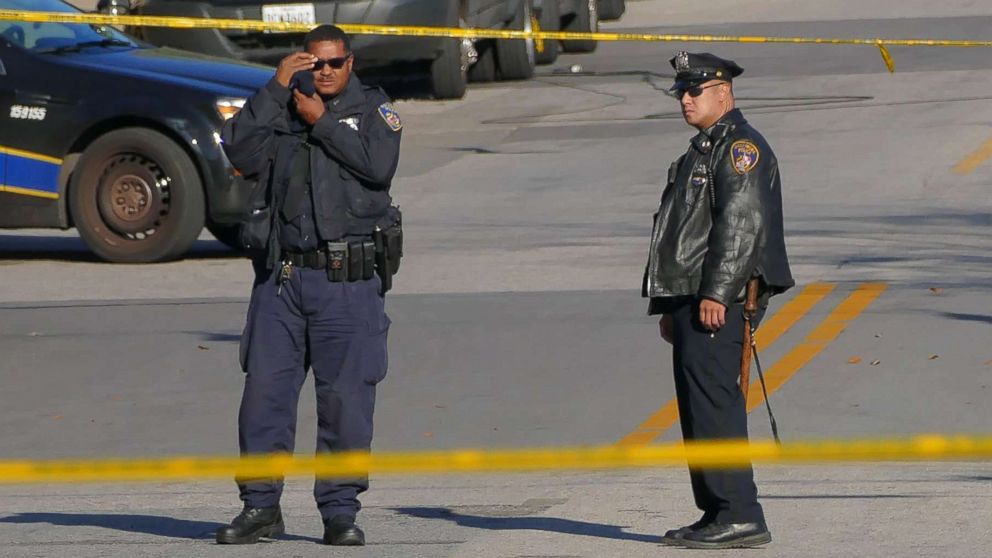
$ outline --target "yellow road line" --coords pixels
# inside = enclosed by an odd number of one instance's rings
[[[904,460],[929,461],[992,458],[992,436],[949,436],[925,435],[912,438],[842,441],[824,440],[803,443],[791,442],[780,446],[769,440],[752,442],[731,440],[625,447],[615,445],[591,448],[555,448],[387,453],[347,452],[315,456],[271,455],[245,457],[183,457],[140,459],[107,459],[40,461],[18,460],[0,461],[0,484],[94,482],[166,481],[239,477],[244,479],[269,478],[291,475],[315,475],[321,478],[346,478],[367,473],[386,474],[553,471],[564,470],[598,470],[630,468],[700,466],[715,468],[740,466],[751,462],[768,463],[802,463],[859,462]]]
[[[992,156],[992,139],[989,139],[975,151],[965,157],[954,166],[952,170],[957,174],[964,175],[972,173],[987,160]]]
[[[0,184],[0,192],[3,192],[15,194],[56,200],[60,197],[58,193],[44,191],[5,185]]]
[[[827,283],[814,283],[807,286],[761,326],[756,334],[756,342],[762,349],[769,347],[833,290],[835,285]],[[678,419],[677,399],[673,398],[616,444],[624,446],[648,444],[668,430]]]
[[[764,373],[769,395],[775,392],[783,385],[799,370],[815,357],[842,333],[850,323],[855,319],[875,300],[887,289],[886,283],[867,283],[861,285],[850,295],[802,342]],[[749,392],[747,409],[748,413],[764,402],[764,397],[759,386],[753,381]]]

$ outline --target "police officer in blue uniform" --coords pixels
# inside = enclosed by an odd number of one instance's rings
[[[698,131],[684,154],[672,164],[655,222],[642,293],[650,299],[649,314],[661,315],[661,337],[673,345],[673,365],[683,439],[748,439],[746,400],[739,385],[745,326],[743,304],[748,283],[756,280],[759,310],[750,323],[757,326],[769,297],[794,286],[784,244],[781,184],[776,158],[765,139],[751,126],[735,106],[732,80],[744,71],[732,61],[709,54],[681,52],[670,61],[677,73],[672,90],[681,103],[684,120]],[[690,473],[693,495],[704,515],[694,524],[668,531],[662,539],[666,544],[709,549],[750,547],[765,544],[771,540],[753,478],[751,466],[733,470],[711,470],[692,467]]]
[[[373,236],[394,219],[389,190],[398,162],[402,124],[388,97],[379,89],[364,86],[352,72],[353,57],[348,36],[335,26],[321,25],[305,35],[305,50],[282,59],[273,79],[250,98],[222,132],[225,151],[234,166],[247,177],[258,180],[241,232],[242,242],[254,255],[255,278],[241,344],[241,363],[246,376],[239,418],[239,438],[242,455],[293,452],[299,393],[308,371],[313,369],[318,411],[317,452],[370,450],[376,386],[387,373],[387,334],[390,322],[384,311],[384,287]],[[279,504],[283,479],[238,478],[243,510],[231,523],[217,532],[218,544],[247,544],[285,532]],[[368,478],[317,480],[313,492],[325,526],[323,542],[332,545],[364,545],[364,533],[355,523],[360,506],[358,496],[368,488]]]

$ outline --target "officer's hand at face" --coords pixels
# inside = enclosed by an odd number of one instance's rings
[[[708,330],[714,332],[718,330],[725,325],[726,307],[721,303],[708,299],[702,299],[700,302],[699,311],[700,321],[703,327]]]
[[[320,96],[317,94],[310,96],[305,95],[298,90],[294,89],[293,92],[295,102],[296,110],[300,117],[311,126],[315,124],[326,111],[324,104]]]
[[[304,52],[297,52],[286,57],[279,63],[276,73],[276,79],[282,86],[288,88],[292,78],[297,72],[307,70],[312,70],[317,57],[311,54]]]
[[[673,344],[674,336],[674,321],[673,316],[669,314],[664,314],[659,321],[660,335],[662,339],[670,344]]]

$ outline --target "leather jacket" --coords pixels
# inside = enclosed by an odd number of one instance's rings
[[[642,285],[642,295],[651,299],[689,296],[712,299],[726,306],[743,299],[746,282],[753,276],[760,276],[765,297],[783,292],[794,285],[785,249],[780,178],[776,158],[764,138],[748,124],[739,110],[733,109],[712,126],[693,137],[688,150],[671,166],[659,209],[655,216],[649,256]]]

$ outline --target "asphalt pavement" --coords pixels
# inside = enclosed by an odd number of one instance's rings
[[[565,56],[530,81],[474,86],[461,101],[402,100],[396,104],[405,124],[402,160],[393,191],[406,216],[407,256],[386,307],[391,317],[389,374],[379,389],[375,451],[573,446],[676,441],[669,352],[638,293],[654,213],[669,163],[684,150],[692,133],[681,121],[677,102],[663,94],[673,75],[667,60],[680,48],[707,50],[738,61],[746,71],[735,83],[738,105],[774,148],[783,174],[788,249],[799,286],[773,301],[759,340],[784,441],[992,431],[992,403],[990,181],[992,174],[992,57],[983,49],[892,48],[897,71],[889,75],[875,47],[602,43],[594,55]],[[241,382],[236,353],[250,286],[249,264],[204,233],[188,259],[142,266],[100,264],[72,231],[0,231],[0,457],[7,459],[129,456],[234,455]],[[213,546],[211,532],[239,511],[232,482],[0,486],[0,555],[13,557],[92,556],[424,556],[535,558],[678,555],[687,552],[659,545],[662,532],[697,519],[684,469],[653,470],[375,477],[360,518],[372,544],[364,549],[330,549],[317,544],[321,532],[307,479],[290,479],[284,503],[289,534],[281,540],[236,550]],[[764,556],[982,556],[992,541],[992,466],[987,462],[758,466],[755,475],[775,542],[758,552]],[[607,27],[650,32],[884,37],[981,38],[992,23],[992,9],[977,2],[714,2],[703,5],[647,0],[631,3],[623,21]],[[313,451],[315,432],[312,384],[301,397],[298,453]],[[752,436],[770,437],[763,408],[751,413]]]

